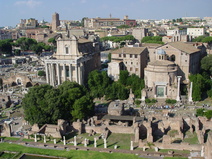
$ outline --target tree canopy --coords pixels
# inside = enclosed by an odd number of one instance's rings
[[[143,43],[151,43],[164,44],[162,41],[162,37],[158,36],[145,36],[147,37],[143,37],[141,41]]]
[[[195,42],[199,42],[208,43],[212,43],[212,36],[198,36],[200,37],[197,37],[191,41]]]
[[[37,124],[41,125],[46,123],[53,124],[57,123],[57,119],[71,120],[82,119],[89,117],[93,114],[94,108],[93,98],[90,97],[86,88],[74,82],[66,81],[61,85],[57,88],[53,88],[52,86],[48,85],[44,85],[36,86],[32,87],[22,100],[22,105],[24,110],[25,118],[31,124],[37,123]]]
[[[125,36],[120,36],[116,37],[118,36],[103,37],[102,36],[101,41],[106,41],[119,42],[129,40],[134,40],[135,38],[131,35],[127,35]]]
[[[11,39],[8,39],[4,40],[0,40],[0,53],[5,54],[11,54],[12,52],[12,40]]]

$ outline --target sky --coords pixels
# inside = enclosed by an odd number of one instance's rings
[[[186,16],[191,17],[212,17],[212,0],[0,0],[0,26],[11,26],[15,27],[20,21],[20,19],[25,19],[34,18],[39,21],[44,20],[50,22],[52,18],[52,14],[55,12],[59,13],[60,20],[80,20],[84,17],[93,18],[99,17],[104,18],[109,18],[110,14],[111,14],[113,18],[119,18],[123,19],[124,15],[128,15],[130,19],[173,19],[184,17]]]

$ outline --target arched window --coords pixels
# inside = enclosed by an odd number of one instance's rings
[[[171,55],[170,57],[170,61],[174,61],[173,62],[177,59],[175,59],[175,55]]]
[[[67,55],[69,53],[69,49],[68,46],[65,46],[65,51]]]

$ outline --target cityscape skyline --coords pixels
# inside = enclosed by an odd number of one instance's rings
[[[135,0],[129,1],[125,0],[119,1],[121,0],[116,1],[108,0],[100,3],[99,1],[95,0],[71,0],[73,1],[63,0],[63,4],[61,1],[39,0],[11,0],[9,1],[0,1],[1,10],[0,11],[0,26],[16,26],[20,21],[20,19],[25,19],[34,18],[39,21],[43,20],[51,22],[52,15],[55,11],[60,14],[60,20],[80,20],[84,17],[94,18],[96,17],[109,18],[110,13],[115,18],[122,18],[126,15],[128,15],[130,19],[174,19],[184,17],[186,16],[191,17],[212,17],[210,7],[212,4],[212,0],[202,0],[204,1],[196,0],[177,0],[179,1],[171,0]],[[199,7],[202,6],[202,8]]]

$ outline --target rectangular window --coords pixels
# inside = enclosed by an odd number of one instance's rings
[[[137,55],[133,55],[135,56],[136,59],[137,57]]]
[[[119,54],[119,57],[121,57],[121,54]]]
[[[132,58],[132,54],[130,54],[130,58]]]
[[[126,54],[122,54],[124,55],[122,56],[126,58]]]
[[[66,49],[66,54],[70,53],[69,52],[68,47],[64,48]]]

